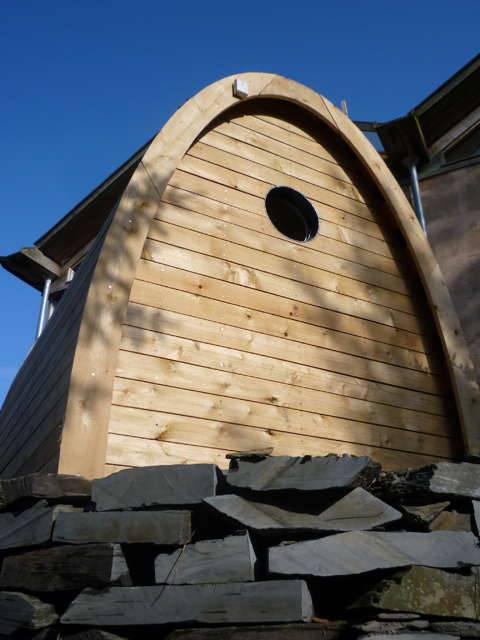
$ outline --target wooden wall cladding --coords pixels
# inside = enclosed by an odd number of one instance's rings
[[[384,202],[344,143],[318,121],[312,124],[307,112],[281,102],[256,100],[228,112],[200,135],[180,162],[160,200],[146,240],[130,294],[117,365],[107,447],[107,471],[122,467],[177,462],[214,462],[225,466],[225,453],[232,451],[269,450],[282,455],[341,453],[369,454],[389,468],[416,465],[459,456],[458,424],[440,346],[423,290]],[[280,185],[291,187],[306,196],[319,214],[320,230],[313,240],[305,243],[293,242],[276,230],[266,214],[264,200],[270,188]]]

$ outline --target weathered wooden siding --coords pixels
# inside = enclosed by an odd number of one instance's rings
[[[480,165],[476,164],[439,174],[421,181],[421,188],[428,230],[428,236],[449,288],[476,368],[478,378],[480,381],[480,219],[479,215],[480,199]]]
[[[316,125],[314,133],[305,115],[258,102],[256,107],[234,112],[215,123],[193,144],[170,181],[150,229],[132,288],[117,365],[107,451],[107,471],[118,467],[171,462],[224,461],[225,452],[272,448],[276,454],[319,454],[347,452],[372,455],[392,468],[457,456],[459,439],[441,352],[418,279],[395,231],[389,227],[389,216],[380,197],[369,184],[356,161],[330,133]],[[264,197],[274,185],[287,185],[303,193],[314,204],[320,219],[320,232],[310,243],[293,243],[274,229],[265,212]]]
[[[91,278],[102,243],[104,233],[101,234],[78,270],[74,280],[62,298],[44,331],[31,350],[13,382],[2,408],[0,416],[0,476],[5,477],[42,470],[55,471],[60,447],[61,432],[68,393],[70,386],[70,375],[83,309]]]

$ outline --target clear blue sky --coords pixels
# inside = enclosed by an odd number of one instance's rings
[[[387,120],[408,111],[478,52],[480,17],[479,0],[401,2],[390,0],[283,2],[279,0],[192,2],[73,0],[2,0],[0,12],[0,95],[2,232],[0,238],[0,254],[7,254],[32,243],[160,128],[178,106],[205,85],[223,76],[242,71],[267,71],[289,76],[314,88],[338,104],[343,97],[348,100],[351,118]],[[39,294],[0,268],[0,400],[3,396],[32,343],[40,301]]]

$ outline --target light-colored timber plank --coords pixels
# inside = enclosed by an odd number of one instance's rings
[[[299,364],[309,368],[308,381],[319,388],[323,384],[333,385],[337,393],[436,414],[444,415],[446,407],[446,399],[429,394],[407,390],[353,376],[369,373],[362,358],[363,368],[357,368],[356,359],[349,358],[349,372],[345,375],[329,371],[330,362],[329,351],[284,338],[205,319],[194,315],[188,315],[165,309],[166,299],[170,295],[173,307],[181,309],[181,305],[175,306],[180,297],[179,293],[166,289],[164,295],[164,307],[160,310],[132,302],[128,305],[124,335],[128,332],[127,325],[135,327],[207,343],[284,361],[286,366],[294,365],[296,372]],[[192,304],[188,305],[188,293],[184,310],[194,313],[195,309]],[[424,366],[417,365],[417,369],[428,371],[428,360]],[[379,343],[372,343],[373,350]],[[376,360],[375,355],[371,352],[371,357]],[[212,313],[213,318],[219,318]]]
[[[369,267],[378,269],[394,275],[400,275],[400,268],[392,257],[388,257],[372,251],[370,242],[364,247],[356,246],[351,234],[344,226],[340,233],[340,227],[325,221],[320,226],[318,235],[308,244],[314,249],[354,261]],[[168,185],[184,190],[215,200],[221,203],[241,209],[254,214],[269,224],[269,220],[264,209],[264,199],[260,198],[208,180],[193,174],[177,170]],[[275,230],[274,226],[270,223],[272,234],[278,238],[285,238],[282,234]],[[357,233],[357,237],[362,235],[363,245],[372,238]],[[388,244],[382,243],[383,248],[388,252]]]
[[[213,130],[218,133],[256,148],[267,151],[272,154],[280,158],[287,159],[291,159],[296,163],[300,165],[325,174],[352,185],[354,184],[350,172],[346,170],[347,168],[332,161],[326,160],[310,153],[295,148],[281,141],[244,127],[232,120],[225,122],[221,122],[216,125]]]
[[[418,336],[418,333],[408,332],[396,327],[342,314],[298,301],[294,301],[269,293],[212,278],[166,265],[142,259],[137,266],[137,278],[144,281],[163,285],[215,299],[240,305],[248,309],[256,310],[314,325],[392,344],[405,344],[404,340],[408,341],[407,335]]]
[[[156,221],[168,222],[242,245],[317,268],[404,295],[413,296],[411,284],[400,277],[376,269],[317,250],[309,243],[294,242],[285,237],[275,237],[271,222],[247,211],[228,206],[213,200],[173,187],[167,187],[156,214]]]
[[[130,379],[193,390],[231,398],[241,399],[314,413],[319,412],[325,415],[368,422],[418,431],[423,430],[431,433],[448,434],[450,427],[450,421],[440,416],[428,414],[328,393],[232,372],[213,369],[169,359],[128,351],[120,350],[116,371],[118,376]]]
[[[225,458],[229,450],[213,449],[175,443],[154,441],[140,438],[135,438],[113,434],[108,434],[106,460],[108,464],[114,464],[132,466],[168,465],[176,464],[212,463],[222,468],[227,468],[229,461]]]
[[[125,325],[121,344],[123,349],[185,362],[248,375],[339,395],[401,408],[417,410],[427,414],[443,415],[447,414],[447,404],[444,399],[428,394],[420,394],[400,388],[370,382],[361,378],[333,373],[320,368],[324,363],[320,360],[316,361],[313,366],[306,365],[308,357],[301,362],[289,362],[286,358],[286,350],[269,351],[276,357],[259,355],[247,351],[205,342],[212,335],[203,333],[200,326],[196,330],[192,326],[196,320],[183,326],[192,327],[193,333],[174,329],[174,335],[168,335],[168,328],[162,327],[164,332],[150,331],[133,326]],[[220,336],[224,336],[225,332],[220,331]],[[215,338],[216,343],[223,341]],[[353,362],[352,372],[356,369]],[[183,337],[176,335],[183,332]]]
[[[323,190],[322,201],[317,198],[310,198],[319,218],[319,232],[387,257],[393,258],[393,248],[386,243],[384,233],[373,220],[354,215],[350,210],[357,208],[349,204],[358,202],[345,197],[348,204],[342,209],[331,191]],[[258,212],[268,193],[275,186],[288,186],[299,189],[296,180],[284,174],[279,174],[276,182],[269,182],[240,173],[192,156],[187,154],[179,164],[178,171],[192,174],[233,189],[238,193],[246,194],[258,198],[259,202],[255,203],[256,212]]]
[[[161,442],[140,438],[110,434],[108,436],[107,463],[115,465],[140,466],[155,464],[167,464],[178,463],[189,464],[201,462],[211,462],[224,469],[228,467],[228,461],[225,457],[230,451],[220,449],[166,442]],[[419,465],[430,464],[441,458],[434,456],[378,448],[364,445],[338,442],[320,438],[308,440],[308,444],[315,448],[314,455],[326,455],[333,453],[341,455],[347,453],[355,455],[367,455],[389,468],[400,468],[414,464]],[[309,449],[305,450],[300,445],[297,449],[305,455]],[[311,440],[316,440],[315,446]]]
[[[309,450],[313,456],[319,439],[324,438],[335,440],[344,437],[347,441],[379,447],[394,448],[421,454],[428,452],[441,456],[450,457],[454,449],[453,443],[447,438],[386,428],[375,427],[362,423],[356,423],[349,428],[326,423],[321,435],[314,434],[298,436],[298,434],[229,423],[224,421],[207,420],[191,417],[113,405],[111,414],[109,432],[117,434],[143,438],[159,441],[166,441],[245,452],[260,450],[274,450],[276,455],[301,455]]]
[[[260,119],[253,115],[247,114],[236,116],[232,119],[232,122],[262,134],[272,139],[281,141],[290,146],[307,152],[311,154],[329,161],[338,164],[338,158],[322,145],[317,140],[306,138],[303,131],[301,134],[286,130],[272,123]]]
[[[234,139],[214,129],[203,135],[200,140],[189,150],[198,149],[206,145],[244,159],[252,161],[320,187],[329,189],[337,193],[365,202],[363,195],[352,183],[296,162],[290,158],[283,158],[268,151]]]
[[[143,259],[162,265],[177,268],[247,288],[275,295],[289,300],[306,304],[322,309],[408,331],[419,334],[428,333],[430,328],[427,322],[417,316],[360,299],[319,288],[288,277],[280,276],[229,261],[225,258],[218,258],[154,240],[147,240],[142,255]],[[292,276],[298,276],[291,264]],[[206,248],[204,243],[200,248]]]
[[[286,318],[262,311],[250,309],[239,304],[231,303],[197,294],[195,288],[191,287],[190,292],[139,280],[134,281],[131,293],[131,302],[149,306],[154,308],[175,311],[207,320],[219,321],[227,325],[291,340],[299,343],[363,357],[369,360],[375,360],[425,372],[430,370],[430,355],[426,356],[424,347],[420,336],[403,332],[396,334],[405,340],[397,339],[398,343],[407,347],[391,345],[341,332],[304,323],[296,319]],[[323,357],[325,362],[329,362],[329,353],[315,352],[315,358]],[[374,374],[376,368],[374,363],[368,363],[369,371]]]
[[[187,156],[198,159],[251,178],[274,185],[285,185],[297,190],[307,197],[319,203],[327,204],[334,207],[360,216],[362,220],[366,220],[365,232],[381,239],[385,239],[385,232],[379,225],[373,207],[357,196],[356,192],[345,183],[331,178],[328,182],[328,186],[315,184],[284,171],[269,166],[262,163],[260,158],[249,159],[204,143],[202,138],[189,149]],[[371,214],[367,218],[357,213],[358,209],[362,212],[367,209]]]
[[[214,237],[165,222],[161,223],[154,219],[149,232],[149,239],[225,260],[250,269],[256,269],[337,294],[348,296],[414,315],[420,315],[418,307],[409,297],[372,286],[362,284],[346,277],[302,264],[290,259],[285,259],[257,249],[251,249],[223,239]]]
[[[113,404],[168,413],[178,414],[180,408],[183,415],[199,418],[303,435],[322,437],[324,433],[337,433],[336,439],[354,442],[356,429],[362,429],[361,424],[383,433],[385,428],[366,423],[324,415],[319,413],[310,413],[288,408],[237,399],[232,397],[228,398],[203,392],[166,386],[123,378],[115,378]]]
[[[307,131],[300,124],[296,124],[289,119],[275,115],[263,113],[254,113],[254,117],[274,125],[280,128],[297,134],[314,141],[318,142],[318,139],[321,138],[322,126],[319,122],[319,135],[316,137]]]

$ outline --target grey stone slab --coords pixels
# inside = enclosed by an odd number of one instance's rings
[[[358,640],[392,640],[393,637],[397,640],[458,640],[460,639],[456,636],[444,634],[421,632],[405,632],[397,634],[379,633],[359,636]]]
[[[30,629],[32,630],[44,628],[55,623],[58,619],[55,609],[52,605],[44,602],[33,596],[15,592],[6,592],[0,592],[0,635],[10,635],[17,631],[24,629]]]
[[[315,540],[273,547],[269,551],[269,568],[271,573],[287,575],[337,576],[359,574],[379,569],[398,568],[413,565],[421,565],[440,568],[455,568],[466,564],[480,565],[480,549],[473,534],[465,532],[438,531],[429,533],[395,532],[355,532],[343,533]]]
[[[22,498],[64,499],[69,498],[89,498],[91,491],[91,483],[83,477],[70,475],[56,474],[33,473],[28,475],[22,476],[16,478],[0,480],[0,508],[4,508],[9,505]]]
[[[428,620],[415,620],[392,621],[372,620],[355,626],[355,628],[367,634],[398,634],[398,633],[422,630],[428,629],[430,625]]]
[[[430,523],[429,527],[431,531],[447,530],[452,531],[471,531],[471,518],[469,514],[465,514],[452,511],[443,511]]]
[[[62,511],[74,509],[72,507],[60,505],[51,508],[45,500],[41,500],[22,512],[14,513],[5,512],[0,514],[0,549],[4,550],[16,548],[40,545],[50,540],[55,520]]]
[[[241,582],[254,580],[254,569],[256,557],[248,534],[227,537],[223,539],[202,541],[187,546],[170,554],[160,554],[155,561],[155,582],[163,584],[188,584],[211,583]]]
[[[429,483],[429,487],[432,492],[436,494],[460,496],[475,498],[480,498],[480,464],[466,463],[440,462],[435,465],[433,473]]]
[[[241,583],[193,585],[173,585],[142,587],[113,587],[100,591],[86,589],[74,600],[61,619],[62,623],[97,626],[117,626],[175,624],[195,622],[209,624],[220,624],[286,622],[309,621],[313,613],[311,597],[305,582],[299,580]]]
[[[474,500],[472,501],[473,513],[477,536],[478,535],[480,534],[480,501]]]
[[[205,502],[223,514],[235,520],[244,526],[257,531],[275,531],[279,530],[298,531],[347,531],[368,529],[400,519],[402,514],[366,491],[360,487],[355,489],[321,513],[317,515],[288,511],[272,505],[250,501],[235,495],[224,495],[207,498]]]
[[[91,628],[93,629],[83,629],[76,632],[62,632],[61,640],[126,640],[125,636],[121,636],[101,629]]]
[[[119,543],[152,543],[162,545],[181,545],[187,543],[191,537],[191,514],[187,511],[137,511],[135,512],[102,512],[62,513],[58,514],[54,527],[53,536],[54,541],[77,544],[106,542]]]
[[[377,616],[378,620],[389,621],[411,621],[419,619],[420,615],[415,613],[393,612],[380,612]]]
[[[465,618],[475,620],[480,620],[480,610],[478,600],[478,586],[480,575],[480,570],[476,567],[471,569],[470,575],[456,574],[426,567],[416,566],[396,575],[391,578],[380,581],[373,590],[362,596],[351,608],[371,608],[394,611],[413,612],[424,615],[452,618]]]
[[[440,502],[426,505],[414,506],[404,506],[402,507],[407,513],[409,515],[419,522],[427,526],[443,511],[450,506],[450,502],[446,501],[447,502]]]
[[[344,621],[321,624],[315,623],[288,624],[263,626],[258,625],[252,626],[236,626],[209,628],[180,629],[173,631],[166,636],[166,640],[256,640],[264,638],[268,640],[337,640],[344,631],[347,625]]]
[[[464,638],[480,638],[480,622],[476,622],[463,620],[457,620],[453,621],[445,621],[431,622],[431,629],[438,633],[452,634]]]
[[[201,503],[203,499],[215,495],[217,482],[217,469],[215,465],[207,464],[198,464],[184,465],[173,465],[153,466],[122,470],[109,476],[92,482],[92,499],[96,504],[97,511],[132,509],[151,506],[192,505]]]
[[[0,587],[15,589],[26,589],[30,591],[46,592],[79,589],[89,586],[98,587],[116,583],[130,584],[129,572],[120,546],[111,544],[90,544],[92,545],[61,546],[26,552],[4,558],[0,575]]]
[[[232,458],[227,476],[227,482],[231,486],[259,491],[294,490],[307,491],[316,491],[329,489],[354,487],[369,483],[381,468],[367,457],[329,455],[322,457],[296,457],[280,456],[248,458]]]

